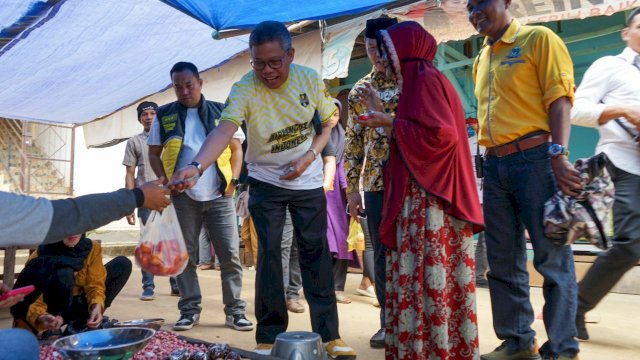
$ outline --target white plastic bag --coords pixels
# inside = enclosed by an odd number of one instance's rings
[[[184,239],[176,213],[175,209],[173,205],[169,205],[162,213],[156,211],[152,211],[143,230],[140,242],[136,248],[134,253],[137,264],[145,271],[155,275],[172,276],[176,276],[182,273],[187,264],[189,258]]]

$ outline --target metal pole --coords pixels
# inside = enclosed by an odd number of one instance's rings
[[[74,192],[74,169],[75,149],[75,126],[71,128],[71,145],[70,168],[69,195],[73,196]]]
[[[26,135],[26,127],[28,126],[28,122],[24,121],[22,124],[21,152],[21,172],[20,181],[21,189],[24,193],[28,194],[30,189],[29,190],[30,184],[30,171],[28,174],[26,171],[26,147],[25,143]],[[27,177],[26,182],[26,188],[25,185],[25,176]]]

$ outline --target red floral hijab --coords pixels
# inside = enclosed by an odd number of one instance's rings
[[[456,91],[446,77],[431,64],[438,48],[435,39],[416,22],[403,22],[379,32],[385,50],[396,74],[401,92],[394,122],[389,159],[385,171],[385,191],[381,230],[381,241],[390,248],[396,248],[396,220],[402,206],[411,176],[425,191],[443,200],[445,212],[455,217],[472,223],[474,232],[479,232],[484,229],[482,212],[480,207],[469,148],[463,109]]]

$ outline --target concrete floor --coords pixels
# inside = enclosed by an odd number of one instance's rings
[[[637,316],[640,315],[640,296],[632,295],[610,294],[594,312],[590,315],[592,319],[599,320],[598,324],[587,324],[592,340],[581,343],[580,360],[611,359],[640,359],[640,333]],[[221,295],[219,270],[198,271],[203,297],[203,309],[200,325],[180,334],[212,342],[228,343],[233,346],[249,350],[255,346],[254,332],[239,332],[224,326],[224,316]],[[378,308],[371,306],[371,299],[352,294],[360,282],[361,274],[348,274],[346,291],[353,300],[352,304],[338,304],[341,335],[343,339],[357,350],[359,359],[372,360],[385,358],[383,350],[371,349],[368,344],[369,337],[378,329]],[[159,317],[167,319],[164,329],[169,330],[178,317],[177,302],[178,298],[169,296],[168,278],[158,277],[156,283],[156,300],[145,302],[139,300],[141,279],[140,271],[136,267],[126,286],[106,315],[121,320]],[[488,352],[500,344],[493,331],[488,290],[479,288],[477,296],[481,353]],[[245,269],[242,295],[247,302],[247,317],[255,322],[254,311],[254,285],[255,271]],[[301,330],[310,331],[310,324],[307,306],[307,312],[300,314],[290,314],[289,330]],[[541,313],[543,302],[540,288],[532,288],[532,302],[537,314]],[[539,345],[546,340],[543,322],[538,318],[532,325],[538,334]],[[9,313],[2,311],[0,315],[0,328],[10,327]]]

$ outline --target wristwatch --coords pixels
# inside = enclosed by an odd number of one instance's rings
[[[195,161],[192,162],[187,165],[190,165],[195,166],[198,171],[200,176],[201,175],[202,175],[204,170],[201,164]]]
[[[314,158],[317,158],[319,153],[318,152],[316,149],[312,148],[311,147],[308,151],[308,152],[312,152],[314,156]]]
[[[232,178],[230,181],[231,184],[237,187],[239,184],[239,179]]]
[[[554,143],[549,146],[548,150],[548,154],[552,157],[554,158],[563,155],[569,156],[569,152],[566,147],[559,144]]]

